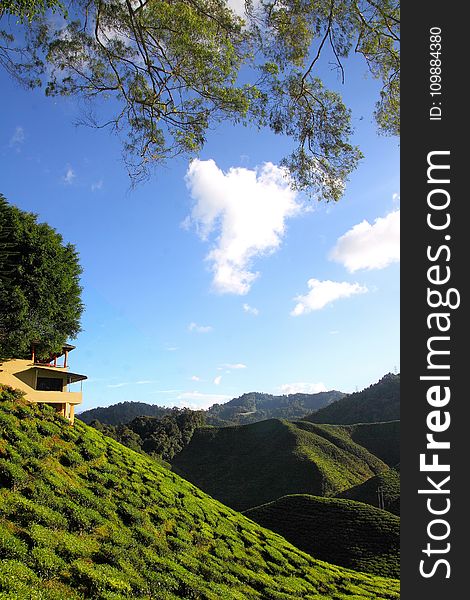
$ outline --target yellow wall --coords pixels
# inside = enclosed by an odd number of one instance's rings
[[[33,369],[34,365],[31,360],[15,359],[0,363],[0,383],[11,387],[23,391],[27,400],[31,402],[58,404],[63,404],[64,415],[73,423],[73,412],[70,405],[76,405],[82,402],[82,392],[68,392],[66,383],[67,381],[67,371],[62,368],[56,372],[49,369],[47,371],[47,377],[62,379],[64,383],[63,387],[63,391],[40,391],[35,389],[36,383],[36,371]]]

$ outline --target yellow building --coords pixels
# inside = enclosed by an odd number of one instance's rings
[[[60,353],[51,355],[46,361],[39,361],[36,357],[35,348],[33,344],[31,359],[11,359],[0,363],[0,383],[23,391],[27,400],[31,402],[48,404],[54,407],[59,413],[73,424],[74,418],[75,406],[82,403],[82,391],[71,392],[68,388],[69,384],[88,379],[85,375],[75,373],[68,371],[68,353],[76,347],[66,343]],[[62,364],[57,363],[62,357]]]

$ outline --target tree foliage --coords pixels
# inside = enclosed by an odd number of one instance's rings
[[[83,309],[79,279],[81,271],[76,250],[72,244],[64,244],[61,235],[45,223],[37,223],[36,215],[21,210],[11,205],[0,194],[0,354],[1,358],[28,356],[32,341],[38,342],[37,351],[40,356],[48,356],[50,352],[59,351],[68,338],[74,338],[80,330],[80,317]]]
[[[123,136],[126,161],[132,178],[138,180],[148,175],[150,168],[180,154],[194,157],[204,145],[208,130],[222,121],[267,128],[294,140],[293,152],[282,160],[295,188],[336,200],[341,197],[346,179],[361,157],[359,149],[351,144],[351,114],[338,93],[326,88],[315,72],[320,56],[328,51],[344,81],[344,59],[353,52],[363,55],[372,75],[383,83],[376,109],[376,120],[381,131],[396,134],[399,129],[399,8],[397,0],[246,0],[243,18],[234,13],[225,0],[78,0],[73,3],[69,17],[62,22],[40,18],[40,11],[31,24],[16,32],[22,43],[15,43],[14,27],[4,31],[0,45],[0,62],[18,79],[31,86],[44,84],[47,95],[74,95],[90,102],[84,121],[97,127],[109,127]],[[111,99],[105,112],[94,100]]]
[[[1,0],[0,5],[0,16],[7,15],[17,16],[21,22],[28,21],[30,22],[39,16],[43,16],[49,8],[54,12],[58,10],[65,15],[66,13],[63,3],[59,0]]]
[[[91,421],[91,425],[96,429],[134,450],[144,452],[154,457],[169,461],[189,443],[196,428],[201,427],[205,424],[204,412],[191,410],[186,408],[180,409],[174,407],[169,413],[159,418],[148,416],[140,416],[125,424],[114,425],[103,424],[98,420]]]

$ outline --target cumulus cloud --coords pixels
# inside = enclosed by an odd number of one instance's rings
[[[71,185],[76,177],[76,175],[72,167],[68,166],[65,174],[62,179],[63,182],[68,185]]]
[[[295,383],[283,384],[280,388],[281,393],[286,395],[298,393],[304,393],[313,394],[325,391],[327,391],[326,386],[322,382],[314,383],[299,382]]]
[[[197,159],[192,161],[186,175],[186,182],[194,203],[191,213],[186,222],[187,226],[194,226],[200,238],[210,243],[211,248],[205,259],[210,263],[213,274],[213,287],[216,292],[242,295],[247,293],[259,273],[252,270],[252,263],[257,257],[269,254],[279,248],[286,229],[286,219],[300,213],[301,205],[296,201],[297,193],[290,188],[285,170],[271,163],[267,163],[255,170],[244,168],[230,168],[225,174],[213,160],[202,161]]]
[[[294,299],[297,303],[290,315],[297,316],[309,313],[315,310],[319,310],[338,299],[342,298],[346,298],[356,294],[366,293],[369,289],[357,283],[338,282],[327,280],[322,281],[315,279],[308,280],[308,286],[310,290],[307,294],[298,296]]]
[[[201,333],[208,333],[212,331],[213,327],[209,325],[206,326],[200,325],[194,322],[191,322],[188,326],[188,331],[192,332]]]
[[[179,401],[179,406],[195,409],[206,409],[216,403],[223,403],[231,399],[231,396],[220,394],[208,394],[195,391],[187,391],[178,395],[175,399]]]
[[[244,302],[243,307],[244,312],[250,314],[254,316],[258,316],[259,315],[259,311],[257,308],[253,307],[246,303],[245,304]]]
[[[215,377],[213,381],[213,382],[215,385],[219,385],[221,383],[222,377],[222,376],[218,375],[220,376]]]
[[[339,238],[335,246],[330,253],[330,258],[336,262],[343,264],[350,273],[360,270],[382,269],[395,262],[400,261],[400,210],[398,209],[384,217],[377,218],[372,225],[366,220],[356,225]]]
[[[201,380],[202,379],[198,376],[194,375],[190,377],[191,381],[200,382]]]

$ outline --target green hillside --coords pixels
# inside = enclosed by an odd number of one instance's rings
[[[394,466],[400,462],[400,421],[396,421],[372,423],[361,423],[344,427],[350,434],[352,440],[364,447],[383,461],[390,466]]]
[[[400,476],[396,469],[390,469],[375,476],[360,484],[338,494],[338,497],[345,498],[362,502],[375,506],[379,506],[379,498],[382,498],[384,509],[397,515],[400,515]]]
[[[400,420],[400,375],[389,373],[378,382],[359,392],[354,393],[336,401],[306,417],[305,420],[317,423],[344,424],[371,423]]]
[[[366,423],[361,423],[353,425],[343,425],[313,424],[309,422],[309,429],[313,431],[322,431],[324,436],[328,433],[336,438],[342,438],[353,442],[363,447],[390,466],[397,465],[400,461],[400,421],[390,421],[392,422]]]
[[[284,419],[299,419],[312,412],[328,405],[344,397],[344,393],[334,390],[312,394],[300,393],[278,396],[257,392],[246,393],[223,404],[215,404],[206,411],[206,424],[217,426],[228,426],[249,424],[273,418]]]
[[[138,454],[80,422],[72,427],[51,409],[27,404],[10,391],[2,389],[0,397],[0,597],[15,600],[155,599],[242,600],[258,599],[275,600],[328,598],[332,600],[375,599],[390,600],[399,598],[398,581],[357,573],[314,560],[278,536],[219,503],[173,473],[160,467],[148,457]]]
[[[270,394],[255,392],[246,393],[223,404],[215,404],[205,411],[201,411],[204,415],[207,424],[217,426],[228,426],[253,423],[272,418],[299,419],[318,409],[344,397],[344,393],[335,390],[313,394],[300,393],[276,396]],[[106,407],[100,407],[84,411],[76,416],[89,425],[95,420],[108,425],[120,425],[127,424],[137,417],[145,416],[160,418],[171,415],[174,409],[138,402],[126,402],[119,403]]]
[[[325,496],[330,496],[360,483],[387,468],[384,463],[361,446],[353,442],[346,432],[302,421],[292,422],[273,419],[243,426],[215,428],[201,428],[196,430],[190,442],[172,461],[173,470],[193,483],[215,498],[237,510],[245,510],[289,494],[302,493]]]
[[[163,417],[171,413],[171,408],[159,406],[141,402],[126,401],[105,407],[99,407],[81,412],[77,416],[79,419],[88,424],[95,420],[99,421],[104,424],[115,425],[125,424],[131,421],[137,417],[145,416],[159,418]]]
[[[382,510],[358,502],[333,498],[324,498],[307,495],[290,495],[278,499],[273,502],[248,510],[244,514],[258,523],[280,534],[299,548],[322,560],[360,571],[364,571],[391,577],[399,577],[399,547],[400,519]]]

